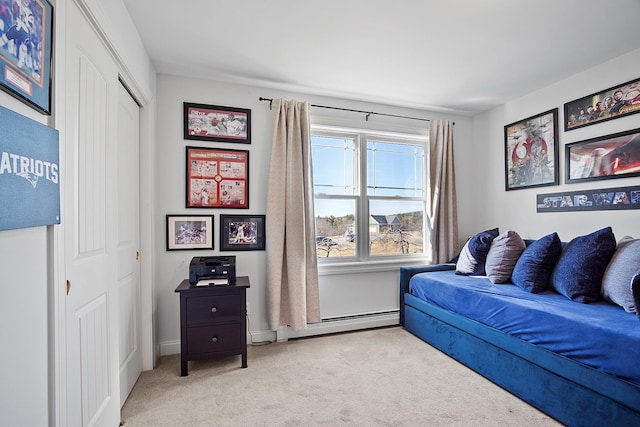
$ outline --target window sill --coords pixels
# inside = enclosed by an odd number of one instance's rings
[[[319,276],[323,276],[341,274],[350,274],[367,273],[389,271],[395,271],[404,266],[427,265],[431,262],[425,257],[413,257],[409,258],[396,258],[389,260],[350,261],[338,262],[318,263],[318,272]]]

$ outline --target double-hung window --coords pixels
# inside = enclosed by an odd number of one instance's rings
[[[311,132],[316,230],[316,243],[318,258],[324,262],[389,260],[414,256],[424,257],[429,239],[426,230],[427,189],[426,170],[427,142],[426,137],[391,133],[378,133],[360,130],[324,127],[313,127]]]

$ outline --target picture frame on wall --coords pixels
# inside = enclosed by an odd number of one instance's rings
[[[556,108],[504,126],[505,153],[505,187],[506,191],[528,188],[555,185],[559,185],[558,156],[559,151],[558,144],[558,109]]]
[[[640,78],[614,86],[564,104],[564,109],[565,131],[576,129],[605,121],[627,116],[640,112]]]
[[[566,183],[570,183],[617,178],[640,176],[640,129],[626,131],[593,138],[565,145],[565,157]]]
[[[251,144],[251,110],[249,109],[214,105],[191,103],[184,102],[184,139],[191,140],[211,141],[222,142]]]
[[[265,250],[265,215],[220,215],[220,251],[242,251]]]
[[[52,51],[53,6],[46,0],[32,0],[28,2],[17,1],[13,2],[12,11],[2,19],[4,29],[0,44],[0,88],[21,101],[42,113],[51,115],[51,75]]]
[[[221,149],[186,146],[186,208],[230,208],[249,209],[249,151],[245,150]]]
[[[183,250],[214,250],[214,217],[210,215],[166,215],[166,251]]]

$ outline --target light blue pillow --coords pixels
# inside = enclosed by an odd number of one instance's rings
[[[604,300],[611,302],[620,306],[630,313],[637,313],[637,309],[632,293],[631,282],[635,274],[640,273],[640,240],[626,236],[618,242],[615,252],[604,273],[602,284],[602,296]]]
[[[498,236],[499,232],[498,228],[486,230],[475,235],[468,240],[464,246],[459,256],[456,266],[456,274],[467,275],[485,275],[485,265],[486,257],[489,251],[493,239]]]
[[[589,303],[601,300],[601,286],[604,272],[616,249],[616,240],[610,226],[587,235],[576,237],[568,243],[562,252],[550,277],[550,284],[552,289],[576,302]]]
[[[531,293],[539,293],[547,289],[549,282],[549,278],[557,260],[562,250],[561,242],[556,232],[553,232],[531,243],[523,252],[517,261],[511,276],[512,283]]]

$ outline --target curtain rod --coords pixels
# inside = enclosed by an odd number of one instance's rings
[[[311,104],[311,107],[330,109],[344,111],[360,113],[366,114],[365,120],[368,121],[370,115],[378,115],[390,117],[401,118],[415,120],[430,122],[430,119],[427,119],[414,117],[399,115],[360,110],[343,108]],[[269,98],[259,97],[259,101],[268,101],[270,105],[270,110],[272,105],[273,99]],[[455,125],[455,121],[453,124]]]

